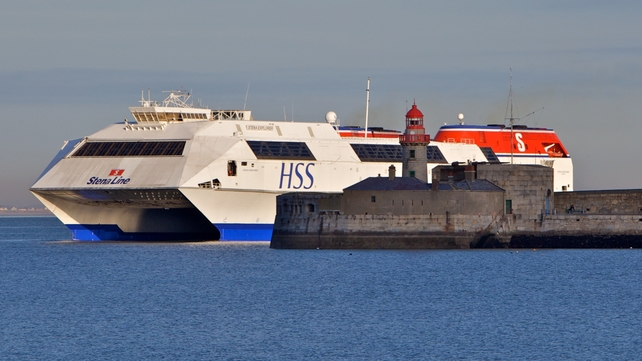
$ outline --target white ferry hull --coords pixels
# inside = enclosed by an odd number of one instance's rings
[[[259,121],[250,120],[249,111],[212,111],[212,115],[195,108],[155,108],[148,105],[131,110],[140,122],[136,124],[114,124],[90,136],[67,143],[31,188],[32,193],[70,229],[74,240],[220,240],[224,241],[255,240],[270,241],[276,209],[276,196],[288,192],[341,192],[345,188],[370,176],[387,176],[391,164],[402,174],[401,152],[398,138],[342,138],[332,124]],[[431,143],[434,160],[426,165],[429,172],[435,165],[487,160],[478,146],[461,144]],[[222,114],[229,118],[219,120]]]

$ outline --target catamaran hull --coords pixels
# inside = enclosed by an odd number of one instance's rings
[[[257,192],[232,192],[207,189],[153,190],[131,190],[126,192],[110,191],[114,198],[105,198],[97,201],[99,191],[73,191],[69,190],[49,191],[33,191],[34,195],[54,213],[71,231],[73,240],[88,241],[101,241],[105,240],[122,241],[200,241],[209,240],[232,241],[267,241],[271,239],[276,206],[276,194]],[[121,200],[127,199],[128,193],[139,193],[154,194],[155,200],[137,202]]]

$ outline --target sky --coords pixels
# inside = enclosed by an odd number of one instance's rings
[[[516,115],[524,125],[554,128],[573,158],[575,190],[642,188],[642,169],[637,161],[642,149],[637,135],[642,133],[642,1],[553,0],[523,1],[478,0],[426,1],[331,0],[317,1],[270,0],[165,1],[39,1],[1,1],[0,28],[0,104],[2,128],[0,135],[0,206],[41,206],[28,190],[66,140],[89,135],[110,124],[132,118],[127,107],[136,106],[143,90],[150,89],[153,100],[163,100],[163,91],[182,88],[192,92],[194,100],[215,109],[250,108],[254,119],[323,122],[326,111],[335,111],[343,125],[363,125],[367,77],[371,78],[369,125],[403,130],[406,111],[414,100],[423,113],[427,132],[434,136],[440,125],[457,123],[457,114],[463,113],[467,124],[503,123],[506,115],[511,69]]]

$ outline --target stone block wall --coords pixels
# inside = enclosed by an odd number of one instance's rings
[[[553,214],[556,202],[553,184],[553,180],[554,172],[552,168],[538,165],[481,164],[477,166],[477,179],[485,179],[491,182],[505,190],[505,200],[510,200],[512,204],[512,210],[505,209],[506,213],[510,213],[518,215],[517,220],[522,220],[527,223],[532,221],[541,219],[542,215],[547,214]]]
[[[597,214],[642,214],[642,190],[603,190],[599,191],[590,191],[556,192],[555,194],[556,204],[555,211],[558,215],[566,212],[572,204],[576,213]]]
[[[503,213],[503,200],[504,196],[502,191],[490,191],[486,192],[478,191],[445,191],[423,190],[375,191],[350,191],[346,190],[341,200],[341,211],[346,214],[414,215],[447,214],[445,213],[470,215],[483,214]]]
[[[592,214],[559,214],[546,216],[543,223],[540,232],[553,232],[562,235],[568,234],[585,235],[609,235],[638,234],[642,235],[642,215],[606,214],[602,215]]]
[[[448,214],[412,216],[404,215],[349,215],[333,214],[307,215],[303,214],[299,216],[286,217],[277,217],[275,224],[275,231],[281,231],[291,233],[311,234],[340,232],[345,233],[356,233],[363,232],[392,234],[397,233],[448,232],[468,232],[495,231],[499,220],[502,216],[482,215],[452,215]]]

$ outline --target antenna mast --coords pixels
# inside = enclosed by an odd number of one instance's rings
[[[249,90],[250,86],[250,82],[248,82],[248,86],[247,87],[245,99],[244,104],[243,110],[246,110],[246,106]]]
[[[367,81],[366,98],[366,107],[365,122],[365,126],[364,137],[367,138],[368,132],[368,123],[369,109],[369,105],[370,101],[369,94],[370,78],[368,77]]]
[[[510,119],[509,117],[511,136],[510,134],[511,142],[510,140],[511,160],[511,164],[513,164],[513,152],[514,154],[513,146],[514,148],[513,139],[513,127],[515,120],[514,116],[513,115],[513,100],[512,79],[512,67],[509,68],[510,72],[510,86],[509,95],[510,115]]]

